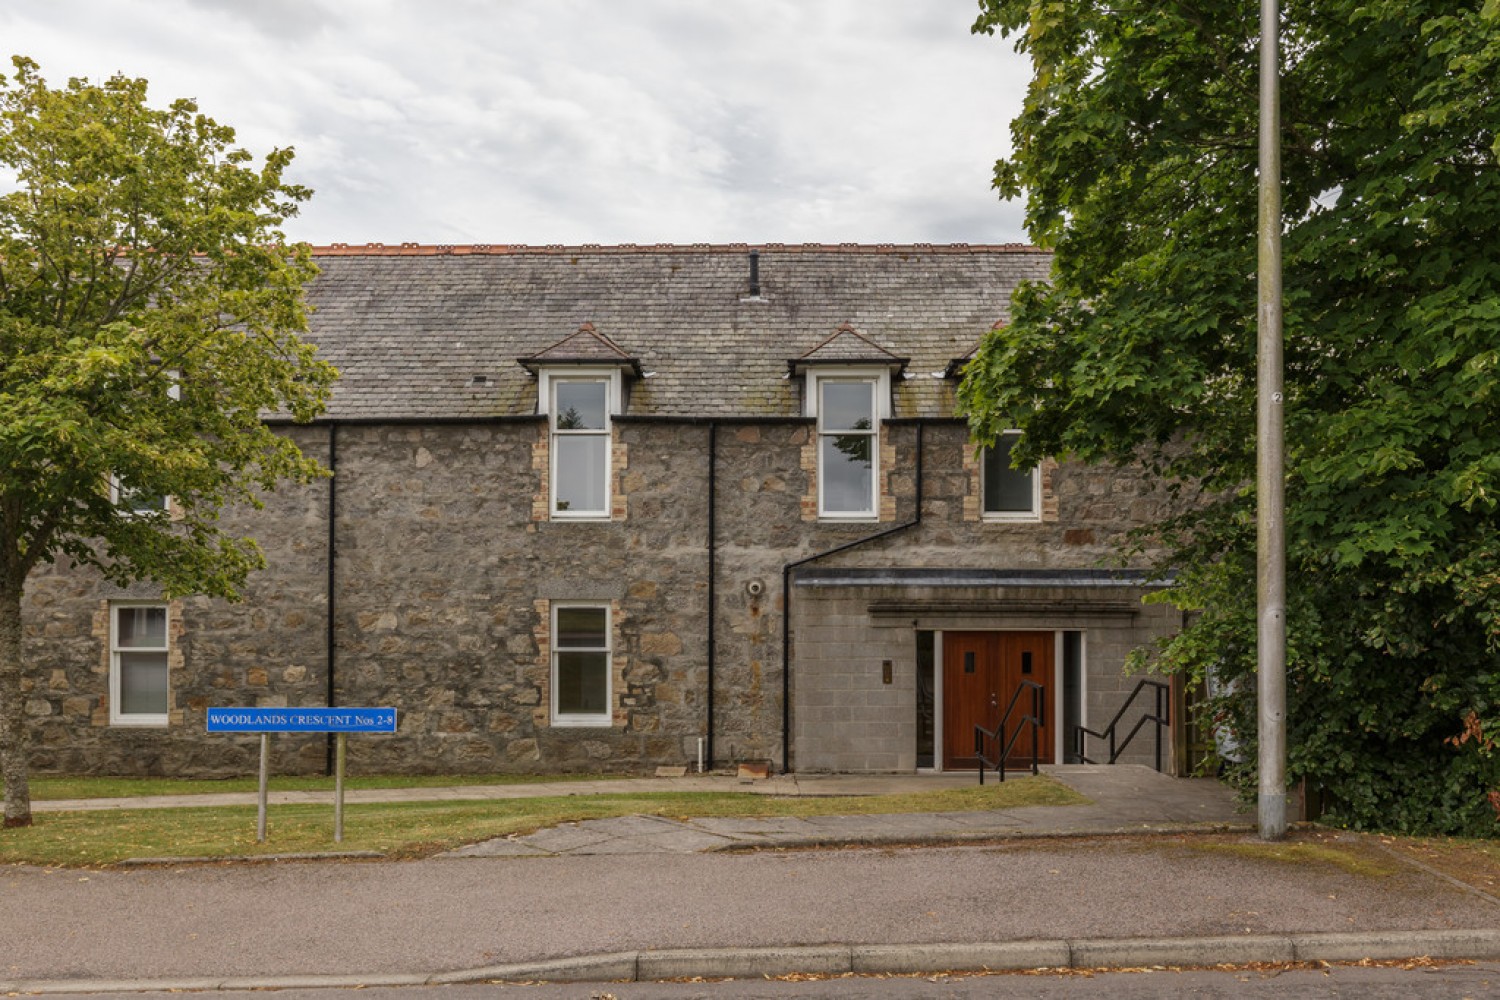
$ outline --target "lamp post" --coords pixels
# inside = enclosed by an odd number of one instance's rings
[[[1258,818],[1260,838],[1279,841],[1286,834],[1286,607],[1283,356],[1279,72],[1279,0],[1261,0],[1258,238],[1257,381],[1257,577]]]

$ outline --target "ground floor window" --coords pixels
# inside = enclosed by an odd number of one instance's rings
[[[168,610],[166,604],[119,603],[111,606],[110,637],[110,713],[112,725],[165,726],[168,721],[169,699],[168,666]]]
[[[552,608],[552,633],[553,639],[551,679],[552,702],[551,709],[553,724],[563,726],[607,726],[611,724],[611,682],[610,609],[608,605],[553,603]]]

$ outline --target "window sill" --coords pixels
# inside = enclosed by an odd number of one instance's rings
[[[1034,512],[1000,513],[988,512],[981,515],[984,523],[1019,523],[1024,524],[1029,523],[1036,524],[1042,522],[1041,514]]]
[[[167,715],[143,715],[112,716],[110,720],[110,726],[117,728],[167,728],[170,723]]]
[[[554,716],[551,720],[551,728],[612,728],[614,722],[611,718],[603,716]]]

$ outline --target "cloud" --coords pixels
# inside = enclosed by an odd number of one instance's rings
[[[256,152],[291,144],[299,150],[293,178],[318,192],[287,232],[312,241],[385,242],[925,241],[1022,239],[1020,207],[1000,205],[988,187],[992,163],[1008,146],[1007,124],[1024,94],[1029,68],[1001,40],[970,36],[972,0],[640,0],[362,1],[62,0],[0,12],[0,31],[14,49],[37,57],[50,79],[123,72],[151,79],[154,100],[190,95]]]

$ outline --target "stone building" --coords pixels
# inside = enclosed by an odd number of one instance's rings
[[[956,373],[986,330],[1006,319],[1016,283],[1047,276],[1049,256],[1025,246],[778,246],[331,247],[318,250],[311,338],[343,374],[326,418],[282,431],[335,472],[328,481],[271,495],[264,510],[232,512],[233,525],[258,538],[269,559],[238,605],[200,598],[165,603],[146,585],[121,591],[72,566],[35,575],[27,587],[28,710],[39,771],[221,775],[249,769],[254,738],[204,734],[205,709],[220,706],[389,705],[400,709],[400,733],[350,741],[351,766],[368,771],[455,772],[642,771],[665,765],[768,760],[775,769],[892,772],[973,766],[973,725],[989,725],[1023,680],[1043,687],[1042,759],[1068,758],[1071,726],[1105,724],[1135,681],[1120,670],[1127,651],[1177,627],[1176,612],[1145,603],[1142,572],[1105,568],[1126,531],[1162,517],[1170,498],[1143,470],[1051,463],[1023,473],[1008,467],[1008,442],[977,455],[954,413]],[[326,765],[325,737],[276,737],[277,769],[317,772]]]

